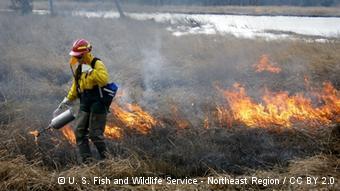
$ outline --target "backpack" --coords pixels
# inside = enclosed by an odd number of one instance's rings
[[[104,105],[105,104],[106,106],[110,106],[114,97],[115,97],[116,93],[118,90],[118,86],[113,82],[112,82],[100,88],[98,85],[98,87],[100,98]],[[78,82],[81,76],[81,65],[79,65],[74,74],[76,86],[78,97],[80,96],[80,89],[79,82]],[[92,68],[95,68],[95,65],[98,60],[100,60],[100,59],[95,57],[90,64]],[[72,73],[73,73],[72,67],[71,69]]]
[[[115,97],[116,93],[118,89],[118,86],[113,82],[111,82],[104,86],[100,88],[101,87],[98,87],[99,93],[101,100],[106,106],[110,106],[114,97]],[[95,67],[95,63],[100,59],[95,57],[92,61],[91,63],[91,67],[93,68]]]

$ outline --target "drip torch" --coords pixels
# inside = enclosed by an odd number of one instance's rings
[[[75,119],[75,115],[71,107],[65,111],[61,113],[52,119],[49,125],[45,128],[35,133],[35,137],[37,137],[42,133],[51,128],[55,129],[59,129],[61,128]]]

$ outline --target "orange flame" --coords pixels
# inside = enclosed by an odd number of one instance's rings
[[[120,139],[122,136],[122,132],[120,128],[119,127],[106,125],[104,133],[104,136],[109,139]],[[76,144],[76,140],[74,132],[71,126],[67,125],[62,128],[61,131],[66,139],[70,142],[68,143],[74,144],[72,145]]]
[[[62,129],[61,127],[61,131],[66,139],[68,140],[70,144],[74,144],[76,143],[76,139],[73,129],[70,125],[65,125]]]
[[[139,106],[136,104],[126,104],[122,107],[116,103],[112,103],[111,107],[112,115],[114,116],[113,123],[110,123],[110,125],[105,125],[104,136],[109,139],[121,139],[123,136],[123,129],[120,127],[127,127],[136,131],[143,134],[147,134],[158,122],[157,120]],[[67,125],[61,129],[61,130],[65,138],[72,144],[76,143],[75,135],[71,126]]]
[[[291,96],[289,96],[288,92],[274,92],[266,91],[262,97],[263,103],[256,103],[248,96],[244,87],[237,83],[234,84],[234,89],[224,91],[224,95],[230,105],[233,116],[235,120],[242,122],[251,127],[259,127],[280,126],[291,127],[293,122],[301,121],[312,126],[320,125],[321,124],[326,125],[339,120],[340,106],[339,92],[333,87],[331,83],[326,82],[323,89],[318,95],[323,101],[323,106],[316,107],[313,105],[311,99],[307,98],[301,93]]]
[[[175,122],[177,122],[177,126],[182,129],[189,128],[190,124],[187,120],[181,119],[177,121]]]
[[[34,137],[38,137],[40,134],[38,130],[34,130],[36,131],[31,131],[28,133],[34,136]]]
[[[255,66],[254,64],[255,70],[256,72],[260,72],[267,71],[273,73],[279,73],[281,72],[281,68],[273,66],[273,64],[272,66],[268,55],[264,54],[265,55],[262,55],[259,61]]]
[[[123,125],[131,129],[133,129],[140,133],[145,134],[146,134],[159,122],[147,112],[142,109],[139,105],[135,104],[127,104],[123,107],[120,106],[116,103],[112,103],[111,108],[112,113],[116,120],[120,121]]]
[[[207,116],[205,116],[203,123],[204,128],[208,129],[210,127],[209,122],[209,117]]]
[[[232,118],[229,110],[226,108],[222,106],[218,106],[216,107],[217,117],[218,124],[221,128],[222,127],[226,125],[227,127],[231,127],[232,125]]]
[[[122,131],[119,127],[115,126],[112,126],[106,125],[105,129],[104,134],[105,137],[111,139],[118,139],[122,138],[123,134],[122,136]]]
[[[34,140],[37,145],[38,143],[38,138],[40,134],[38,130],[34,130],[36,131],[31,131],[28,133],[34,136]]]
[[[189,128],[190,126],[190,122],[182,117],[179,113],[178,108],[177,109],[176,105],[171,105],[171,109],[173,117],[174,121],[175,120],[177,127],[179,127],[181,129]]]

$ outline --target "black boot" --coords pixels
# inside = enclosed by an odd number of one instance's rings
[[[100,158],[100,160],[103,160],[107,158],[107,151],[105,142],[94,142],[95,145],[98,151]]]
[[[81,143],[83,144],[78,144],[78,147],[81,158],[82,163],[88,164],[89,163],[92,161],[91,158],[92,156],[88,141]]]

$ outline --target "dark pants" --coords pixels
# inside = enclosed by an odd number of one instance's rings
[[[98,88],[94,88],[93,90],[87,91],[81,94],[80,101],[80,109],[78,115],[76,119],[76,140],[79,151],[83,162],[87,162],[90,157],[92,156],[89,144],[89,138],[93,142],[97,149],[101,159],[105,159],[106,147],[103,134],[105,129],[106,122],[106,118],[108,107],[104,104],[100,98],[100,96]]]

